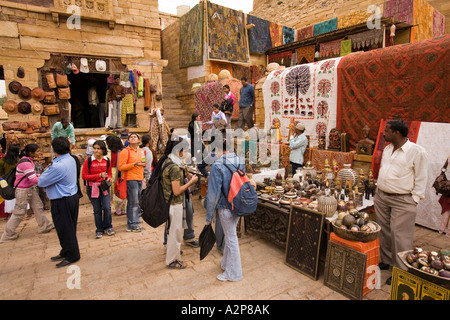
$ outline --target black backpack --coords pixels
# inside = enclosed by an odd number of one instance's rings
[[[15,190],[17,186],[21,183],[23,179],[27,177],[25,174],[15,186],[14,184],[16,177],[16,171],[17,165],[2,177],[7,183],[8,184],[6,187],[2,188],[0,186],[0,195],[3,199],[7,200],[11,200],[15,198]],[[17,164],[24,162],[30,162],[30,160],[26,159],[21,159]]]
[[[162,224],[169,220],[169,213],[170,205],[173,195],[173,191],[167,203],[164,197],[162,182],[162,172],[168,167],[174,163],[170,160],[166,165],[162,166],[167,157],[162,157],[155,167],[149,180],[147,187],[141,192],[140,207],[143,220],[153,228],[157,228]]]

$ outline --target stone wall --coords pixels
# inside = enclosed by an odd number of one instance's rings
[[[8,86],[11,81],[16,80],[31,88],[42,86],[40,78],[40,70],[53,54],[60,54],[89,57],[109,57],[118,59],[129,70],[137,69],[142,72],[142,77],[151,79],[152,83],[157,85],[158,91],[162,92],[162,72],[168,61],[161,59],[161,30],[157,0],[94,0],[94,12],[97,8],[105,10],[105,15],[97,16],[87,9],[82,8],[81,13],[80,29],[71,29],[67,21],[71,17],[66,12],[66,8],[61,7],[61,0],[54,0],[54,6],[35,5],[22,2],[0,1],[0,64],[4,69],[7,92],[7,98],[20,102],[20,98],[8,90]],[[144,98],[139,98],[136,103],[137,123],[139,128],[131,129],[140,132],[147,132],[149,128],[149,120],[148,111],[144,111]],[[9,115],[8,121],[39,121],[39,115],[18,115]],[[105,133],[102,129],[88,130],[76,129],[78,135],[100,135]],[[25,68],[25,78],[18,78],[16,74],[19,66]],[[162,106],[162,102],[154,100],[157,106]],[[102,3],[108,5],[102,8],[97,6]],[[32,1],[36,4],[40,1]],[[83,1],[83,5],[89,2]]]
[[[382,13],[383,11],[383,5],[385,1],[381,0],[308,0],[304,1],[290,0],[253,0],[253,11],[249,13],[264,19],[282,24],[286,26],[298,29],[305,27],[327,20],[337,17],[339,18],[350,15],[358,15],[366,13],[369,5],[379,5]],[[428,3],[440,12],[446,16],[446,33],[450,33],[450,2],[447,0],[429,0]]]

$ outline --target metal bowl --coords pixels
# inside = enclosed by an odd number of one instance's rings
[[[366,242],[370,242],[376,240],[378,237],[381,230],[381,228],[376,222],[372,221],[371,222],[377,227],[376,231],[369,232],[359,231],[355,231],[347,229],[340,228],[340,227],[335,225],[335,221],[332,222],[333,229],[336,235],[344,239],[352,241]]]

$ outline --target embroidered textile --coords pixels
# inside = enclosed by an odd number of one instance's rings
[[[333,19],[328,20],[314,25],[314,29],[313,34],[315,36],[332,31],[337,29],[337,18],[333,18]]]
[[[180,18],[180,35],[179,46],[180,68],[199,65],[203,65],[203,24],[204,18],[203,2],[201,2]]]
[[[433,37],[439,37],[445,34],[445,16],[435,9],[434,8],[433,17]]]
[[[280,120],[280,130],[284,141],[287,141],[291,120],[294,121],[294,126],[298,122],[304,123],[306,128],[306,134],[310,136],[310,146],[318,145],[318,136],[326,134],[333,128],[336,127],[337,85],[337,68],[341,58],[336,58],[313,63],[299,65],[280,70],[276,70],[270,73],[262,86],[265,110],[265,129],[269,130],[275,118]]]
[[[218,60],[234,62],[242,62],[247,63],[249,59],[244,14],[241,12],[234,10],[209,2],[208,3],[208,30],[209,52],[209,58]]]
[[[249,41],[249,45],[250,53],[260,54],[265,53],[266,50],[272,48],[272,44],[271,40],[270,33],[269,21],[251,15],[247,15],[248,24],[253,24],[256,26],[248,30]]]
[[[283,26],[283,44],[287,44],[295,41],[295,29],[289,27]]]
[[[315,45],[310,45],[312,46],[308,46],[296,49],[295,51],[297,54],[297,59],[296,64],[312,63],[314,62],[315,54]]]
[[[298,30],[296,31],[297,33],[297,41],[309,38],[314,36],[314,26],[312,25]]]
[[[341,43],[343,39],[339,39],[323,43],[320,43],[320,48],[319,53],[320,51],[320,57],[329,57],[338,56],[340,55]]]
[[[270,33],[271,37],[272,47],[277,47],[283,45],[283,26],[279,24],[272,22],[270,22],[269,25],[270,29]]]

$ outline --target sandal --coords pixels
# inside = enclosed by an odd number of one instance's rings
[[[174,261],[168,265],[168,268],[173,269],[183,269],[187,267],[187,264],[182,262],[183,261],[176,260]]]

